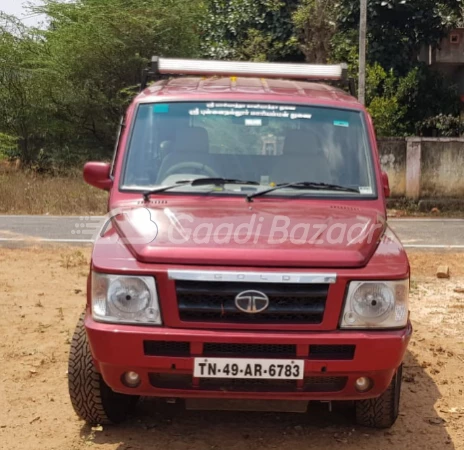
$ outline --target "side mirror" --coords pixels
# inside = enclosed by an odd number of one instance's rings
[[[389,198],[391,193],[390,190],[389,180],[388,175],[387,173],[382,171],[382,175],[381,173],[382,179],[382,185],[384,193],[385,198]]]
[[[83,171],[83,177],[86,183],[97,188],[108,191],[112,188],[113,182],[110,176],[111,165],[109,163],[95,162],[90,162],[85,164]]]

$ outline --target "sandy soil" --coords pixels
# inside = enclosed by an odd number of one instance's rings
[[[415,333],[405,364],[401,417],[390,431],[375,431],[353,427],[344,408],[329,415],[324,406],[315,406],[308,415],[285,414],[189,412],[178,406],[161,404],[151,400],[141,402],[134,417],[124,426],[92,429],[76,418],[68,399],[66,373],[69,342],[75,324],[85,302],[85,286],[89,249],[0,249],[0,449],[85,449],[91,447],[103,450],[144,449],[152,448],[181,450],[226,449],[244,450],[263,449],[301,450],[310,448],[381,449],[464,449],[464,337],[462,330],[464,319],[464,294],[454,291],[459,287],[464,288],[464,254],[442,254],[418,253],[410,255],[413,271],[412,312]],[[451,265],[451,280],[437,280],[434,275],[437,265],[444,261]]]

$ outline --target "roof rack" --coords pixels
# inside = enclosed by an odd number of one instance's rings
[[[144,70],[142,79],[141,90],[145,89],[150,81],[160,80],[165,75],[193,75],[230,76],[276,78],[282,78],[317,81],[334,81],[349,87],[351,94],[355,95],[355,89],[354,80],[348,78],[348,66],[344,63],[336,65],[303,64],[287,63],[268,63],[252,62],[185,59],[162,58],[153,56],[150,67]]]

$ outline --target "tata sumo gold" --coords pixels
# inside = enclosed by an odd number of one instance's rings
[[[72,340],[69,362],[69,392],[76,414],[90,423],[120,423],[134,407],[140,395],[183,401],[188,408],[278,410],[305,412],[312,402],[349,401],[357,424],[382,429],[393,425],[398,416],[402,375],[402,363],[412,331],[408,305],[410,267],[402,246],[386,222],[386,198],[389,194],[388,178],[381,170],[372,120],[362,105],[342,88],[347,69],[342,65],[273,64],[153,58],[151,68],[145,72],[144,86],[125,113],[112,164],[91,162],[84,167],[85,182],[109,192],[108,219],[95,238],[88,282],[88,301]]]

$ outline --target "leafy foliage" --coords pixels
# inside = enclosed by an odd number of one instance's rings
[[[153,54],[176,56],[196,56],[199,46],[199,37],[196,27],[202,12],[202,1],[162,0],[80,0],[71,3],[54,0],[44,0],[43,5],[34,8],[35,12],[45,14],[51,23],[45,31],[28,29],[10,17],[3,17],[3,26],[0,30],[0,53],[2,60],[0,71],[0,131],[18,137],[20,157],[25,164],[39,163],[47,166],[59,160],[69,166],[91,156],[101,157],[111,152],[116,124],[130,98],[127,94],[127,87],[136,87],[140,82],[142,70]]]
[[[296,7],[297,0],[208,0],[208,13],[202,23],[202,41],[201,45],[202,53],[207,57],[217,59],[232,59],[265,60],[270,61],[292,59],[302,59],[298,49],[297,41],[293,35],[292,14]]]
[[[17,147],[17,139],[4,133],[0,133],[0,159],[5,158],[10,159],[16,157]]]
[[[301,0],[296,10],[293,15],[293,20],[296,34],[299,39],[300,49],[305,56],[306,61],[313,63],[327,63],[330,56],[331,48],[331,40],[337,27],[337,23],[335,19],[336,6],[337,4],[335,0]]]
[[[387,69],[391,68],[402,74],[407,73],[412,62],[417,60],[417,56],[422,45],[436,44],[445,33],[447,29],[455,25],[461,14],[461,0],[369,0],[368,5],[368,59],[372,62],[377,62]],[[341,30],[350,30],[357,29],[359,21],[359,1],[341,0],[338,5],[338,22]]]
[[[439,137],[457,137],[461,136],[464,132],[464,124],[459,118],[452,115],[439,114],[439,115],[429,118],[419,124],[420,135]]]
[[[421,65],[415,67],[404,77],[399,80],[397,89],[399,101],[408,108],[404,117],[409,133],[414,133],[418,131],[418,123],[424,119],[442,113],[456,115],[459,113],[459,99],[456,86],[452,84],[439,73],[431,70],[426,65]]]
[[[406,113],[406,107],[399,102],[397,91],[397,81],[391,70],[387,72],[378,64],[374,64],[373,66],[369,66],[367,70],[366,89],[366,99],[369,111],[376,127],[376,131],[379,136],[401,135],[405,132],[404,117]]]
[[[367,104],[376,126],[377,133],[382,136],[389,136],[409,134],[413,134],[418,132],[424,119],[442,113],[453,115],[458,115],[458,98],[455,86],[449,84],[443,76],[423,65],[415,65],[405,77],[396,78],[392,69],[388,73],[378,64],[369,67],[367,73]]]
[[[53,80],[44,77],[42,72],[33,64],[33,60],[41,48],[41,44],[37,37],[20,22],[10,16],[0,15],[0,53],[2,60],[0,67],[0,132],[18,139],[18,146],[17,153],[27,165],[37,158],[45,141],[51,132],[54,125],[50,125],[53,108],[48,97],[44,96],[43,88]],[[13,157],[15,153],[10,150],[8,154]]]

